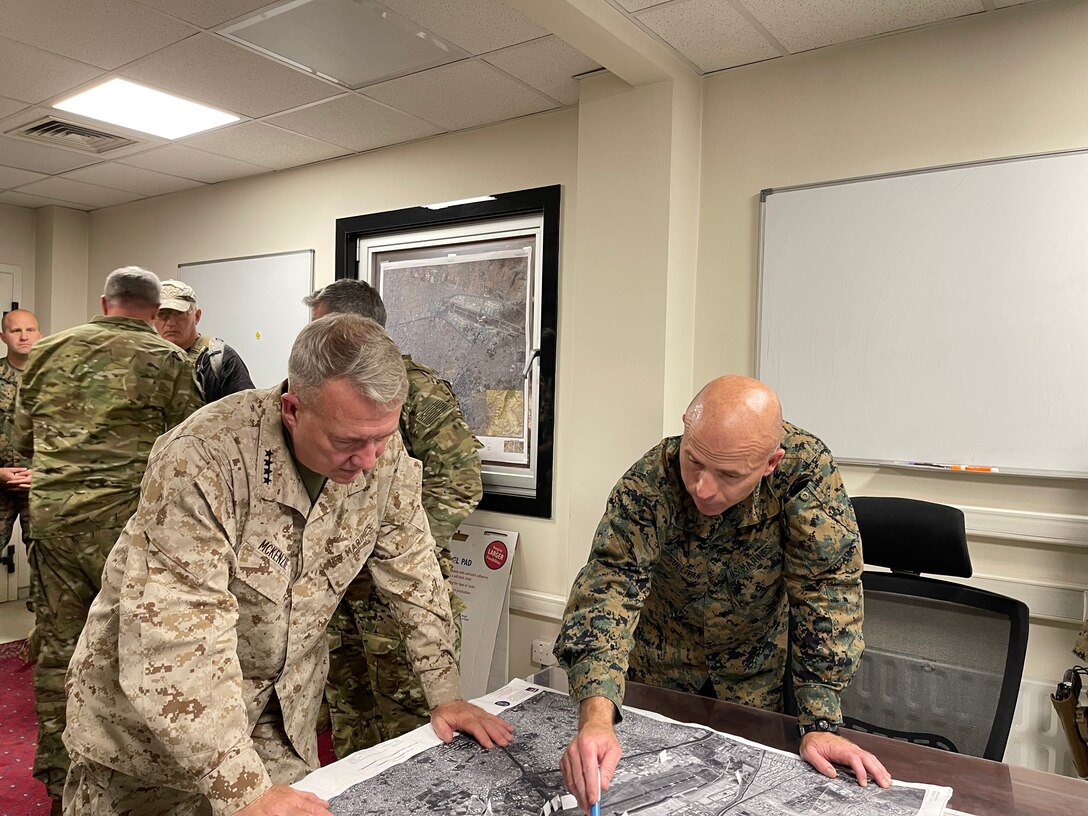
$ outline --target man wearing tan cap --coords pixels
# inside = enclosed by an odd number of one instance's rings
[[[193,288],[180,280],[167,280],[162,282],[162,295],[161,304],[154,320],[154,326],[160,336],[185,350],[193,364],[206,401],[210,403],[235,392],[254,388],[247,366],[235,350],[218,338],[212,338],[198,334],[197,327],[201,314]]]

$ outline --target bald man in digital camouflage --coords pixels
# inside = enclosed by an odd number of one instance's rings
[[[853,510],[830,452],[818,438],[782,419],[778,398],[768,386],[747,377],[724,376],[705,385],[683,414],[684,435],[664,439],[634,464],[612,490],[587,563],[572,587],[555,653],[569,676],[572,700],[580,706],[579,731],[560,759],[566,784],[586,812],[597,798],[598,770],[601,790],[606,790],[622,754],[613,726],[621,716],[625,679],[781,712],[788,646],[801,734],[800,755],[821,773],[834,778],[834,763],[851,767],[863,786],[869,778],[886,788],[891,778],[877,758],[837,733],[841,723],[840,694],[852,676],[862,653],[861,545]],[[796,624],[791,643],[787,642],[790,615]]]

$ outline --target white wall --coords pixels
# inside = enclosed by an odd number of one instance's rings
[[[36,246],[36,220],[35,211],[27,208],[0,204],[0,264],[19,266],[22,271],[22,277],[15,287],[21,295],[20,305],[33,310],[34,298],[34,281]],[[6,353],[2,348],[0,354]]]
[[[915,32],[730,71],[708,80],[705,87],[700,241],[696,317],[695,379],[698,383],[726,371],[752,372],[754,367],[759,190],[960,162],[1088,146],[1088,2],[1042,3]],[[851,494],[898,495],[1010,511],[1013,529],[1028,512],[1088,514],[1088,486],[1084,481],[1031,479],[970,474],[924,474],[861,467],[844,469]],[[1068,600],[1088,586],[1088,547],[1040,544],[975,535],[970,542],[976,573],[1069,588]],[[1075,625],[1035,619],[1032,628],[1026,674],[1054,678],[1070,665]]]

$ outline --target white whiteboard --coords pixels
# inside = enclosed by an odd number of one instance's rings
[[[894,464],[928,463],[985,466],[1007,472],[1088,476],[1088,153],[1082,151],[968,165],[800,188],[763,191],[757,376],[778,390],[786,417],[821,437],[840,460]]]
[[[287,363],[291,347],[298,333],[309,322],[309,311],[301,299],[313,292],[314,250],[293,252],[179,265],[178,278],[193,287],[202,313],[198,328],[201,334],[220,337],[237,351],[245,362],[256,388],[272,387],[286,378]]]

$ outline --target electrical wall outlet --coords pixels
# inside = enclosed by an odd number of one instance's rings
[[[534,640],[532,643],[532,654],[531,659],[533,663],[543,667],[556,665],[557,661],[552,652],[555,643],[543,640]]]

